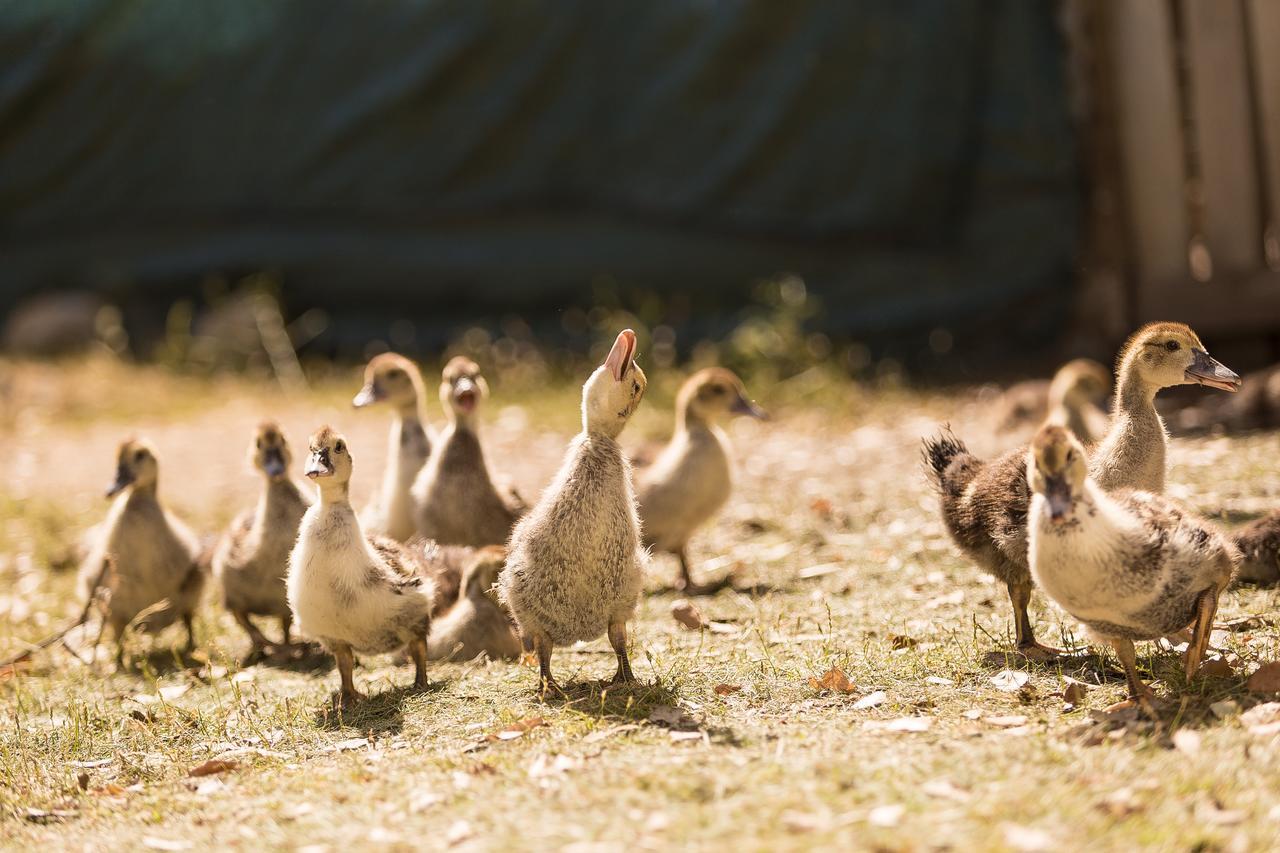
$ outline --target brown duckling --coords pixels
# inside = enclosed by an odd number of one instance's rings
[[[282,646],[289,647],[293,615],[287,600],[285,582],[290,554],[296,542],[301,519],[311,503],[289,475],[291,455],[285,436],[276,423],[264,421],[257,429],[250,450],[251,464],[264,476],[263,488],[255,508],[241,513],[218,543],[212,562],[213,574],[221,589],[224,605],[250,637],[249,661],[262,656],[271,644],[249,617],[254,615],[279,618],[282,632]]]
[[[423,410],[423,385],[419,370],[412,361],[395,353],[387,352],[374,357],[366,367],[363,386],[351,403],[358,408],[385,403],[393,412],[388,445],[388,460],[379,492],[362,514],[362,523],[367,532],[383,534],[402,543],[415,534],[414,506],[411,487],[430,455],[432,444]]]
[[[950,535],[962,552],[1006,585],[1014,611],[1017,650],[1028,657],[1049,658],[1061,653],[1037,642],[1027,610],[1033,585],[1027,559],[1027,508],[1030,500],[1026,476],[1027,447],[1021,447],[991,461],[978,460],[949,430],[924,442],[926,468],[940,494],[942,515]],[[1152,323],[1135,332],[1119,354],[1117,406],[1107,435],[1093,452],[1089,465],[1094,480],[1103,490],[1128,486],[1158,493],[1163,491],[1167,436],[1153,401],[1159,389],[1191,382],[1234,392],[1239,386],[1239,377],[1209,356],[1192,329],[1180,323]]]
[[[540,691],[562,694],[549,669],[553,647],[608,634],[619,664],[613,682],[633,682],[626,644],[626,626],[638,603],[645,553],[640,544],[640,532],[630,465],[616,440],[642,398],[648,380],[635,362],[636,334],[628,329],[619,334],[603,364],[593,372],[583,388],[583,431],[572,441],[560,470],[531,512],[516,525],[511,537],[507,564],[500,577],[501,596],[514,616],[522,636],[531,641],[539,660]]]
[[[644,545],[676,555],[682,575],[677,588],[691,594],[712,593],[729,583],[728,579],[709,584],[697,584],[692,579],[686,554],[687,543],[695,531],[717,514],[729,498],[732,487],[731,444],[717,422],[735,413],[762,419],[767,418],[766,413],[751,401],[741,380],[731,371],[721,368],[709,368],[694,374],[683,385],[677,397],[675,430],[670,441],[650,464],[638,473],[636,486]]]
[[[353,462],[347,441],[333,429],[325,426],[310,437],[308,458],[304,473],[317,484],[319,500],[304,513],[295,547],[290,556],[287,584],[288,601],[303,633],[320,641],[335,656],[341,679],[341,699],[345,704],[362,698],[353,683],[354,652],[374,654],[393,652],[406,647],[415,665],[414,687],[426,687],[427,640],[434,603],[434,588],[410,549],[390,538],[379,536],[366,537],[348,498]]]
[[[1184,664],[1187,679],[1196,672],[1207,647],[1220,594],[1230,581],[1241,556],[1223,533],[1165,496],[1145,491],[1124,489],[1107,492],[1091,478],[1083,445],[1062,427],[1047,426],[1038,433],[1028,452],[1027,473],[1031,495],[1028,520],[1028,556],[1032,577],[1045,593],[1088,628],[1090,633],[1113,646],[1125,667],[1131,697],[1150,707],[1151,690],[1137,676],[1133,640],[1156,640],[1195,625]]]
[[[180,519],[164,508],[158,497],[158,459],[152,446],[144,440],[132,439],[123,442],[118,449],[116,478],[105,494],[114,500],[104,522],[96,528],[96,536],[78,573],[79,594],[87,601],[96,595],[100,584],[106,591],[100,602],[104,628],[110,629],[117,648],[116,662],[123,664],[123,641],[126,630],[132,627],[148,632],[157,632],[180,619],[187,630],[187,650],[195,648],[193,617],[206,581],[206,569],[201,565],[202,547],[197,537]],[[113,567],[104,574],[103,566],[109,564]]]
[[[428,656],[432,659],[465,661],[482,655],[492,659],[517,659],[521,653],[521,644],[509,615],[496,602],[494,587],[505,564],[506,550],[499,546],[489,546],[481,549],[456,549],[468,552],[458,593],[451,605],[434,619],[428,641]]]
[[[1048,395],[1048,409],[1044,423],[1065,426],[1086,446],[1096,443],[1105,435],[1110,422],[1104,407],[1111,392],[1112,382],[1110,371],[1092,359],[1075,359],[1062,366],[1055,375],[1050,385]]]
[[[439,437],[434,453],[418,476],[412,490],[416,508],[416,522],[419,535],[443,544],[481,546],[505,543],[515,521],[526,509],[514,493],[503,494],[494,486],[479,436],[478,408],[488,393],[488,387],[476,363],[464,357],[454,357],[444,368],[439,397],[449,420]]]
[[[1239,580],[1265,585],[1273,584],[1280,580],[1280,509],[1252,522],[1235,533],[1234,540],[1243,557],[1238,576]]]

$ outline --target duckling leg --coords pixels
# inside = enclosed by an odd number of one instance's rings
[[[185,650],[188,655],[196,649],[196,643],[194,631],[194,627],[193,614],[190,612],[182,614],[181,618],[187,634],[187,641]]]
[[[414,688],[419,689],[424,689],[429,685],[427,674],[427,642],[425,637],[415,639],[408,644],[408,650],[415,666]]]
[[[698,583],[693,580],[684,546],[674,552],[679,562],[681,573],[681,578],[676,585],[679,590],[690,595],[711,595],[728,586],[733,582],[731,576],[727,576],[717,581],[712,581],[708,583]]]
[[[1061,650],[1041,644],[1035,639],[1033,626],[1028,611],[1032,590],[1031,583],[1023,581],[1007,581],[1008,593],[1014,609],[1016,645],[1017,652],[1030,660],[1047,661],[1060,657],[1064,654]]]
[[[609,640],[616,654],[618,662],[618,668],[611,682],[614,684],[635,682],[635,678],[630,668],[627,650],[627,637],[626,624],[623,620],[609,623],[608,631]]]
[[[246,612],[236,610],[231,612],[236,621],[249,636],[251,643],[251,648],[245,662],[255,661],[261,657],[269,643],[268,639],[249,618]]]
[[[334,643],[332,650],[340,673],[341,685],[340,701],[344,705],[352,704],[364,698],[355,688],[353,680],[354,655],[351,647],[346,644]]]
[[[532,633],[533,647],[539,661],[539,695],[545,699],[548,693],[565,699],[565,694],[553,678],[550,666],[553,645],[550,638],[540,632]]]
[[[1141,681],[1138,675],[1136,664],[1136,652],[1132,641],[1125,639],[1110,639],[1110,643],[1120,660],[1125,670],[1130,700],[1138,703],[1140,707],[1154,719],[1158,719],[1158,715],[1154,706],[1154,694],[1150,687]]]
[[[1214,619],[1218,605],[1218,586],[1212,585],[1201,593],[1196,602],[1195,611],[1196,616],[1191,641],[1188,646],[1185,657],[1185,676],[1188,681],[1194,676],[1208,648]]]
[[[282,646],[287,649],[291,644],[290,636],[292,621],[292,613],[280,617],[282,633]]]

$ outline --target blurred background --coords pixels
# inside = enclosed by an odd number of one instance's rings
[[[249,369],[298,378],[309,358],[357,360],[385,348],[434,356],[449,345],[506,363],[537,358],[553,366],[580,358],[624,323],[641,329],[644,349],[660,367],[693,359],[768,363],[786,374],[820,362],[855,374],[951,380],[1042,371],[1066,356],[1110,357],[1127,332],[1146,319],[1185,319],[1241,371],[1280,358],[1280,4],[1270,0],[817,0],[783,3],[766,0],[385,0],[381,3],[236,0],[12,0],[0,7],[0,315],[6,352],[43,355],[96,348],[196,369]]]

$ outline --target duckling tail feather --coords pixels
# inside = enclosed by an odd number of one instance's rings
[[[949,425],[944,425],[937,434],[923,441],[922,455],[927,475],[936,488],[942,493],[957,493],[963,491],[978,469],[977,460],[968,450],[966,445],[952,431]]]

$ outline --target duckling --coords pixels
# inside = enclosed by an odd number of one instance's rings
[[[506,543],[514,522],[526,509],[515,494],[501,495],[493,484],[479,437],[478,409],[481,400],[488,396],[488,387],[476,363],[464,357],[454,357],[444,368],[439,398],[450,420],[441,435],[434,453],[417,477],[412,490],[416,508],[416,521],[418,534],[443,544],[459,544],[477,547]]]
[[[288,474],[291,455],[285,436],[277,424],[267,421],[258,426],[250,450],[250,462],[264,477],[263,489],[255,508],[241,513],[218,543],[212,562],[214,577],[221,587],[224,605],[250,637],[251,645],[248,661],[262,656],[271,644],[249,617],[253,615],[276,617],[281,623],[283,647],[289,647],[293,615],[287,600],[285,582],[291,552],[297,539],[299,523],[311,503]]]
[[[311,436],[304,474],[317,484],[319,499],[303,516],[296,544],[290,556],[287,583],[287,598],[302,632],[319,640],[335,657],[341,678],[341,703],[350,703],[363,698],[353,684],[354,652],[387,653],[406,647],[415,665],[414,687],[426,687],[427,640],[434,602],[434,589],[409,549],[388,537],[365,535],[349,500],[349,483],[354,463],[347,443],[341,434],[326,425]]]
[[[1185,432],[1199,432],[1219,427],[1229,432],[1237,432],[1260,429],[1272,429],[1280,427],[1280,364],[1245,375],[1242,392],[1232,397],[1201,401],[1176,413],[1174,417],[1176,426]]]
[[[98,591],[99,581],[107,588],[101,606],[104,628],[109,628],[117,647],[116,662],[123,665],[123,639],[127,628],[135,627],[148,632],[158,632],[180,618],[187,632],[187,651],[195,648],[193,617],[207,578],[201,562],[202,548],[197,536],[181,520],[163,507],[158,497],[158,458],[152,445],[143,439],[128,439],[118,449],[116,478],[105,494],[114,501],[78,573],[78,593],[88,602]],[[102,567],[109,562],[114,567],[104,575]]]
[[[550,663],[554,645],[594,639],[606,631],[619,662],[613,683],[634,681],[626,649],[627,622],[635,613],[646,554],[640,545],[640,532],[630,466],[616,439],[640,403],[648,382],[635,360],[637,336],[629,329],[620,332],[603,364],[594,371],[583,387],[583,430],[571,443],[561,468],[530,513],[518,522],[511,536],[507,564],[499,579],[501,598],[509,608],[523,637],[530,641],[538,657],[540,692],[564,695],[551,674]]]
[[[712,584],[696,584],[691,577],[685,548],[693,533],[716,514],[728,500],[732,484],[731,444],[717,421],[730,414],[741,414],[761,419],[768,415],[748,398],[743,382],[731,371],[721,368],[710,368],[697,372],[685,382],[676,399],[676,426],[672,439],[648,467],[637,476],[637,493],[644,544],[677,556],[682,576],[677,587],[691,594],[711,594],[729,583],[728,578]]]
[[[1111,376],[1109,371],[1095,360],[1082,358],[1069,361],[1057,371],[1048,389],[1048,411],[1044,423],[1066,426],[1087,446],[1097,442],[1106,434],[1109,419],[1103,407],[1111,389]]]
[[[1037,642],[1027,610],[1033,585],[1027,561],[1026,518],[1029,496],[1026,478],[1026,446],[989,461],[978,460],[949,429],[923,443],[927,472],[940,494],[943,519],[955,544],[980,567],[1006,584],[1014,612],[1017,650],[1029,658],[1050,659],[1061,652]],[[1189,382],[1234,392],[1239,386],[1239,377],[1208,355],[1198,337],[1188,326],[1176,323],[1151,323],[1134,334],[1119,353],[1117,409],[1107,433],[1090,458],[1090,470],[1096,484],[1106,490],[1127,486],[1157,493],[1163,491],[1167,435],[1153,402],[1159,389]]]
[[[492,590],[505,563],[506,550],[499,546],[490,546],[477,550],[466,549],[469,553],[461,578],[461,587],[456,601],[442,615],[434,619],[428,641],[428,655],[430,659],[471,660],[482,654],[492,659],[514,659],[520,657],[521,645],[507,614],[492,597]]]
[[[1092,635],[1111,644],[1124,665],[1131,697],[1150,707],[1151,691],[1137,675],[1133,641],[1158,639],[1194,626],[1186,655],[1185,674],[1189,680],[1196,671],[1207,647],[1220,593],[1230,581],[1240,561],[1240,553],[1225,535],[1169,498],[1146,491],[1121,489],[1108,493],[1092,478],[1082,444],[1062,427],[1046,426],[1038,433],[1027,453],[1027,477],[1031,495],[1028,520],[1028,559],[1033,580],[1066,611],[1084,623]]]
[[[1280,580],[1280,511],[1275,511],[1254,521],[1236,533],[1234,539],[1236,545],[1242,553],[1243,559],[1238,576],[1239,580],[1260,584],[1273,584]]]
[[[362,408],[384,402],[393,408],[393,417],[389,436],[388,461],[379,493],[362,513],[361,521],[367,531],[385,535],[403,543],[415,534],[414,502],[410,489],[431,453],[431,442],[422,408],[422,380],[417,365],[399,354],[387,352],[374,357],[366,366],[364,385],[352,400],[353,407]]]

